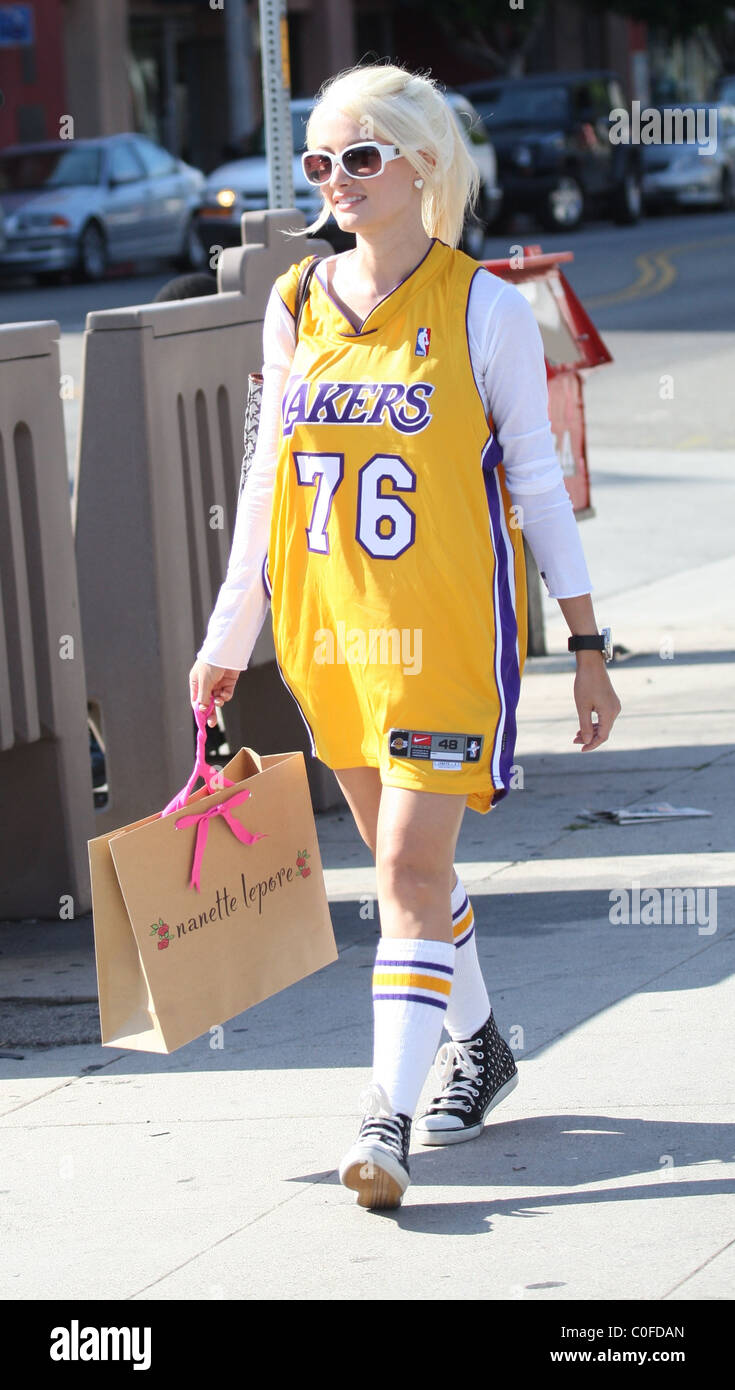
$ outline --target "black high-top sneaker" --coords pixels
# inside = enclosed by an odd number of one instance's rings
[[[408,1156],[412,1121],[409,1116],[393,1112],[386,1091],[377,1083],[372,1083],[359,1099],[368,1107],[356,1142],[341,1161],[339,1169],[340,1181],[347,1187],[357,1192],[357,1205],[368,1208],[394,1208],[399,1206],[410,1179]]]
[[[480,1135],[486,1115],[505,1099],[518,1084],[518,1072],[511,1049],[499,1033],[491,1010],[489,1019],[471,1039],[444,1044],[437,1055],[434,1070],[443,1088],[416,1122],[415,1132],[421,1143],[428,1145],[440,1145],[466,1141]]]

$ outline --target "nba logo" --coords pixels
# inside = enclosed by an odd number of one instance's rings
[[[431,329],[427,327],[421,327],[418,329],[414,355],[427,356],[429,349],[431,333]]]

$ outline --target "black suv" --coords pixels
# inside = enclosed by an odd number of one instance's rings
[[[596,212],[611,216],[617,223],[635,223],[642,212],[640,146],[610,141],[612,109],[627,107],[619,77],[607,70],[592,71],[543,73],[521,78],[486,79],[461,86],[480,114],[496,153],[499,182],[503,193],[502,216],[518,211],[533,212],[547,229],[569,231],[580,225],[586,213]]]

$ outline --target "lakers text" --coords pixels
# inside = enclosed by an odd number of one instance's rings
[[[394,665],[400,666],[404,675],[410,676],[420,674],[422,667],[422,629],[347,628],[343,620],[336,623],[336,632],[326,628],[317,629],[314,634],[314,660],[319,664],[353,664],[363,666],[367,664]]]

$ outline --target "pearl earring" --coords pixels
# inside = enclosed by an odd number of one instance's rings
[[[423,179],[419,178],[414,180],[414,186],[419,189],[423,187]]]

